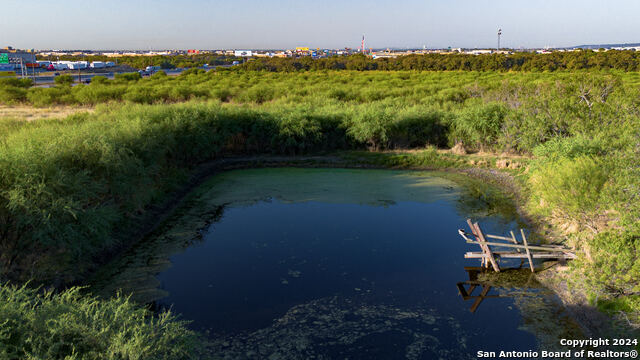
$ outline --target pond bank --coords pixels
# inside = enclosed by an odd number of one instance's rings
[[[380,162],[380,153],[362,157],[358,155],[354,160],[354,153],[323,156],[263,156],[227,158],[201,164],[193,172],[191,177],[180,190],[174,193],[162,203],[150,208],[145,216],[148,220],[140,223],[131,238],[138,240],[129,242],[116,250],[102,256],[100,266],[106,265],[111,260],[116,258],[156,230],[177,209],[188,194],[211,176],[226,171],[236,169],[277,167],[306,167],[373,169],[440,170],[455,177],[457,181],[480,184],[486,191],[488,185],[497,189],[502,201],[508,200],[512,202],[521,218],[525,219],[532,230],[539,235],[549,240],[550,228],[539,219],[532,220],[522,205],[523,194],[517,180],[511,174],[495,169],[465,167],[466,163],[465,156],[455,156],[455,160],[447,159],[449,167],[441,167],[441,163],[436,162],[434,166],[406,163],[398,165],[391,162]],[[555,264],[536,274],[536,278],[557,294],[569,312],[588,335],[598,334],[608,322],[607,317],[593,307],[589,306],[584,295],[569,292],[562,276],[564,269]],[[490,196],[483,201],[491,201]]]

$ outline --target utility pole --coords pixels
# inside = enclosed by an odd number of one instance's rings
[[[82,83],[81,76],[81,66],[79,61],[78,64],[78,83],[80,84]],[[83,57],[84,59],[84,55],[83,53]]]
[[[499,28],[498,31],[497,35],[498,41],[497,49],[499,52],[500,48],[500,43],[502,32],[501,28]]]

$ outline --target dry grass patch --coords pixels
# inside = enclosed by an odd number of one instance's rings
[[[85,112],[93,112],[94,108],[90,107],[76,106],[60,106],[44,108],[37,108],[30,106],[24,106],[20,105],[16,106],[6,106],[0,105],[0,118],[11,118],[29,121],[53,118],[63,118],[76,113]]]

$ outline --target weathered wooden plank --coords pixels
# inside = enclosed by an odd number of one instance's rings
[[[526,238],[525,234],[523,229],[520,229],[527,256],[529,261],[530,266],[532,273],[535,272],[533,261],[531,255]]]
[[[465,301],[469,296],[469,294],[464,287],[464,283],[458,283],[456,284],[460,294],[463,298]]]
[[[489,234],[484,234],[486,238],[496,239],[499,240],[503,240],[507,241],[512,242],[512,239],[508,237],[501,236]]]
[[[514,233],[512,232],[514,231],[510,231],[511,239],[511,240],[515,245],[519,245],[519,244],[516,238]],[[515,250],[518,252],[521,252],[520,249]]]
[[[535,245],[536,246],[527,246],[530,250],[551,251],[556,251],[566,253],[572,253],[572,251],[568,249],[563,248],[547,247]],[[525,249],[525,245],[519,245],[504,243],[484,242],[485,245],[505,247],[510,248],[514,248]],[[467,243],[473,243],[477,244],[477,241],[471,241],[467,240]]]
[[[485,239],[481,229],[480,228],[477,222],[474,225],[479,237],[479,238],[485,246],[487,255],[488,255],[489,261],[490,261],[495,272],[500,272],[500,269],[494,257],[492,252]]]
[[[481,303],[487,296],[487,295],[491,288],[491,286],[485,285],[484,287],[483,285],[483,290],[478,298],[477,297],[473,305],[471,306],[470,310],[473,314],[475,312]]]
[[[467,219],[467,223],[476,239],[478,244],[483,252],[486,252],[488,247],[484,248],[486,247],[480,242],[480,239],[474,226],[470,219]],[[481,266],[485,268],[488,268],[488,259],[486,258],[482,258],[481,261]],[[468,243],[470,240],[465,237],[465,240],[466,238]]]
[[[547,258],[551,259],[555,258],[560,259],[575,259],[575,256],[565,254],[553,253],[535,253],[531,253],[531,258]],[[494,255],[503,258],[526,259],[528,258],[526,254],[521,253],[509,252],[494,252]],[[465,254],[465,258],[475,258],[479,259],[487,257],[484,253],[476,252],[468,252]]]
[[[516,245],[521,245],[515,240],[515,236],[512,231],[510,231],[512,238],[494,235],[488,234],[484,234],[485,238],[490,238],[502,240],[507,240],[514,243]],[[563,247],[565,246],[554,244],[538,244],[533,246],[536,246],[545,248],[562,249],[565,251],[572,251]],[[476,235],[474,234],[468,234],[462,230],[458,230],[460,234],[464,237],[467,242],[474,242],[465,235]],[[503,244],[501,243],[495,243],[498,244]]]

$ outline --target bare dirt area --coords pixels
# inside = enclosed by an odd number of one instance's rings
[[[92,112],[95,110],[91,107],[69,106],[60,106],[44,108],[37,108],[29,106],[6,106],[0,105],[0,118],[11,118],[29,121],[53,118],[62,118],[76,113],[85,112]]]

